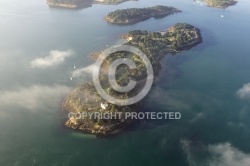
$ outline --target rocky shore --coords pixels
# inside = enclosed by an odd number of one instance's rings
[[[90,7],[93,5],[91,4],[96,4],[113,5],[117,5],[124,2],[129,1],[137,1],[135,0],[47,0],[47,5],[50,7],[60,8],[73,9],[80,9]]]
[[[230,6],[233,6],[237,4],[237,1],[233,0],[193,0],[196,2],[201,2],[205,3],[208,7],[221,8],[225,9],[226,8]]]
[[[75,116],[69,118],[65,123],[66,126],[75,130],[79,130],[85,133],[92,134],[100,137],[114,135],[127,130],[135,121],[135,119],[127,118],[124,115],[128,112],[138,112],[140,109],[141,102],[127,106],[118,106],[107,102],[100,96],[96,90],[93,82],[87,82],[89,83],[82,84],[76,87],[65,99],[63,103],[63,110],[69,113],[83,113],[86,115],[84,118]],[[160,61],[166,54],[174,54],[185,49],[191,48],[202,42],[202,38],[199,29],[191,25],[182,23],[179,23],[162,32],[151,32],[138,30],[130,32],[122,37],[128,41],[124,45],[130,45],[138,48],[144,52],[148,57],[153,67],[155,76],[159,74],[161,67]],[[108,81],[107,73],[101,71],[100,78],[101,84],[106,93],[118,99],[127,99],[137,94],[140,89],[144,85],[147,74],[144,65],[137,55],[125,52],[119,52],[110,55],[105,61],[106,64],[110,64],[118,58],[128,58],[132,60],[137,64],[135,69],[128,69],[126,65],[119,68],[117,68],[117,83],[122,86],[127,85],[130,79],[136,80],[141,83],[132,91],[124,94],[119,93],[112,89]],[[92,113],[117,113],[117,112],[121,113],[121,117],[114,119],[106,119],[96,118],[94,119],[89,116]]]
[[[97,4],[112,5],[117,5],[127,1],[139,1],[137,0],[94,0],[93,3]]]
[[[75,9],[85,8],[93,6],[92,5],[92,0],[60,0],[62,1],[54,0],[47,0],[47,4],[49,7],[60,8]]]
[[[238,1],[232,0],[206,0],[206,2],[207,6],[211,7],[220,8],[226,8],[230,6],[232,6],[238,3],[236,2]]]
[[[134,24],[148,19],[152,17],[155,18],[162,18],[169,15],[181,12],[181,11],[173,7],[165,6],[153,6],[155,7],[141,8],[134,8],[118,10],[111,12],[103,19],[112,24],[127,25]]]

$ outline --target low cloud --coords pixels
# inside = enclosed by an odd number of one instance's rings
[[[187,157],[187,161],[189,166],[241,166],[249,166],[250,160],[250,154],[245,153],[234,147],[229,143],[223,143],[212,145],[205,146],[204,144],[190,141],[186,140],[182,140],[181,142],[182,148],[185,153]]]
[[[78,69],[72,72],[72,76],[73,78],[77,78],[83,76],[85,76],[87,73],[87,75],[91,75],[94,70],[94,69],[99,68],[94,64],[93,64],[89,65],[89,66]]]
[[[65,51],[53,50],[54,51],[50,51],[49,55],[43,58],[38,58],[34,60],[31,61],[31,67],[34,68],[40,68],[42,69],[50,67],[61,64],[65,61],[66,58],[71,56],[73,55],[73,51],[69,50]]]
[[[243,85],[243,87],[237,91],[237,95],[239,98],[249,100],[250,98],[250,83]]]
[[[206,156],[209,156],[207,148],[208,147],[201,142],[188,140],[184,139],[185,140],[181,140],[181,146],[183,151],[186,155],[186,159],[189,166],[209,166],[209,162]]]
[[[25,108],[31,111],[34,111],[39,108],[44,107],[49,107],[53,104],[60,102],[60,100],[70,92],[71,88],[66,86],[59,85],[49,86],[45,86],[36,85],[26,88],[21,88],[17,90],[9,91],[4,91],[0,92],[0,107],[12,108],[14,106]]]
[[[214,159],[211,160],[209,166],[249,166],[250,164],[250,154],[247,154],[235,148],[229,143],[225,143],[221,144],[215,145],[210,145],[209,147],[209,151]]]

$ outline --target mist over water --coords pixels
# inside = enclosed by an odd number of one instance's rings
[[[52,9],[47,7],[44,1],[22,0],[24,1],[0,0],[0,34],[1,38],[0,47],[0,165],[40,165],[44,166],[53,165],[85,165],[92,166],[96,165],[147,166],[156,165],[161,166],[235,166],[240,165],[248,166],[250,159],[250,123],[249,119],[250,115],[250,75],[249,34],[250,24],[249,20],[250,14],[249,10],[250,2],[246,0],[240,0],[237,5],[224,9],[216,9],[194,4],[192,0],[142,0],[135,2],[127,2],[117,6],[101,5],[94,5],[90,8],[79,10],[72,10]],[[164,67],[156,83],[148,96],[142,109],[146,111],[177,111],[182,113],[182,119],[174,121],[149,121],[140,123],[137,128],[112,138],[99,139],[67,129],[63,125],[61,109],[62,99],[78,84],[92,79],[87,71],[71,80],[74,71],[87,67],[94,62],[87,56],[93,52],[103,50],[109,46],[120,42],[119,37],[131,30],[140,29],[152,31],[164,30],[178,22],[185,22],[200,28],[203,39],[203,43],[190,50],[185,51],[162,61]],[[152,19],[130,26],[118,26],[108,24],[102,19],[107,13],[116,9],[132,7],[145,7],[155,5],[167,5],[179,8],[184,12],[161,19]],[[210,156],[217,156],[216,161]]]

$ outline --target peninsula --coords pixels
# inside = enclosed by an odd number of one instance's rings
[[[100,96],[96,90],[93,82],[87,82],[89,83],[82,84],[76,87],[65,99],[63,103],[63,108],[66,112],[79,113],[84,113],[88,115],[95,113],[114,113],[118,112],[122,114],[119,118],[111,119],[91,118],[91,116],[87,116],[83,119],[75,116],[70,117],[65,123],[66,126],[73,129],[80,130],[85,133],[93,134],[97,136],[110,136],[124,131],[136,121],[132,118],[125,118],[124,114],[127,112],[138,112],[142,101],[133,105],[125,106],[118,106],[107,102]],[[122,37],[126,40],[125,45],[130,45],[138,48],[144,52],[148,57],[153,67],[155,76],[157,76],[161,68],[160,60],[167,54],[175,54],[180,51],[191,48],[202,42],[202,38],[199,29],[191,25],[183,23],[179,23],[169,28],[165,31],[161,32],[151,32],[138,30],[132,31]],[[118,58],[128,58],[135,62],[137,68],[130,69],[125,65],[121,65],[117,70],[116,78],[117,82],[120,86],[125,86],[132,79],[140,83],[130,92],[122,94],[111,88],[108,79],[108,75],[105,70],[100,72],[100,81],[103,88],[107,94],[119,99],[126,99],[136,95],[145,84],[147,74],[145,66],[140,58],[134,54],[126,52],[117,52],[110,55],[104,62],[107,66],[113,62]]]
[[[181,11],[173,7],[165,6],[153,6],[155,7],[141,8],[133,8],[117,10],[113,12],[111,12],[104,18],[108,23],[125,25],[132,24],[134,24],[148,19],[152,17],[155,18],[162,18],[166,16],[180,12],[182,12]]]

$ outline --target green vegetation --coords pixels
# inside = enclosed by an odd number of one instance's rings
[[[173,7],[163,6],[153,6],[155,7],[141,8],[134,8],[118,10],[109,13],[105,18],[106,21],[110,23],[117,24],[134,24],[148,19],[152,17],[157,18],[161,18],[174,13],[181,12],[181,11]]]
[[[58,7],[74,9],[75,8],[80,8],[91,7],[93,3],[107,4],[114,5],[122,3],[126,1],[130,1],[128,0],[47,0],[47,4],[51,7]]]
[[[55,7],[70,8],[74,9],[75,8],[79,8],[90,7],[92,4],[92,0],[47,0],[47,4],[51,7]]]
[[[227,7],[235,5],[237,2],[238,1],[232,0],[201,0],[204,1],[207,5],[207,6],[211,7],[222,8],[227,8]]]
[[[129,32],[127,35],[123,35],[125,36],[123,37],[129,41],[127,44],[133,45],[139,48],[151,57],[155,58],[156,57],[165,55],[167,53],[173,53],[191,47],[196,44],[200,42],[201,42],[201,37],[199,29],[198,29],[193,26],[188,24],[178,23],[177,24],[169,28],[167,31],[163,32],[152,32],[142,31],[138,30]]]
[[[131,1],[131,0],[94,0],[95,3],[98,3],[110,5],[116,5],[127,1]],[[132,1],[136,1],[137,0],[133,0]]]
[[[200,43],[202,40],[199,29],[189,24],[178,23],[164,32],[151,32],[138,30],[132,31],[122,37],[128,41],[124,44],[134,46],[142,50],[147,55],[150,60],[154,70],[154,74],[157,76],[161,68],[160,61],[164,55],[170,54],[174,54],[179,51],[190,48]],[[102,66],[103,70],[100,75],[100,82],[106,93],[118,99],[127,99],[137,94],[144,85],[146,80],[147,74],[145,65],[137,55],[126,52],[117,52],[112,54],[107,58]],[[63,109],[73,112],[87,112],[91,113],[96,112],[122,112],[123,116],[127,112],[134,112],[138,111],[140,103],[128,106],[119,106],[106,102],[97,92],[93,83],[94,82],[91,82],[80,85],[71,92],[65,100],[63,104]],[[99,136],[104,136],[111,135],[120,131],[133,124],[134,120],[121,118],[104,120],[102,119],[92,119],[88,117],[84,119],[70,119],[64,124],[67,126],[74,129],[82,130],[83,132],[93,134]],[[121,65],[117,68],[116,75],[117,83],[122,86],[126,86],[131,78],[138,81],[138,83],[132,91],[122,94],[112,89],[109,83],[107,69],[107,67],[118,58],[128,58],[135,62],[137,68],[133,69],[129,69],[126,65]],[[102,104],[106,104],[106,109],[102,109]]]

